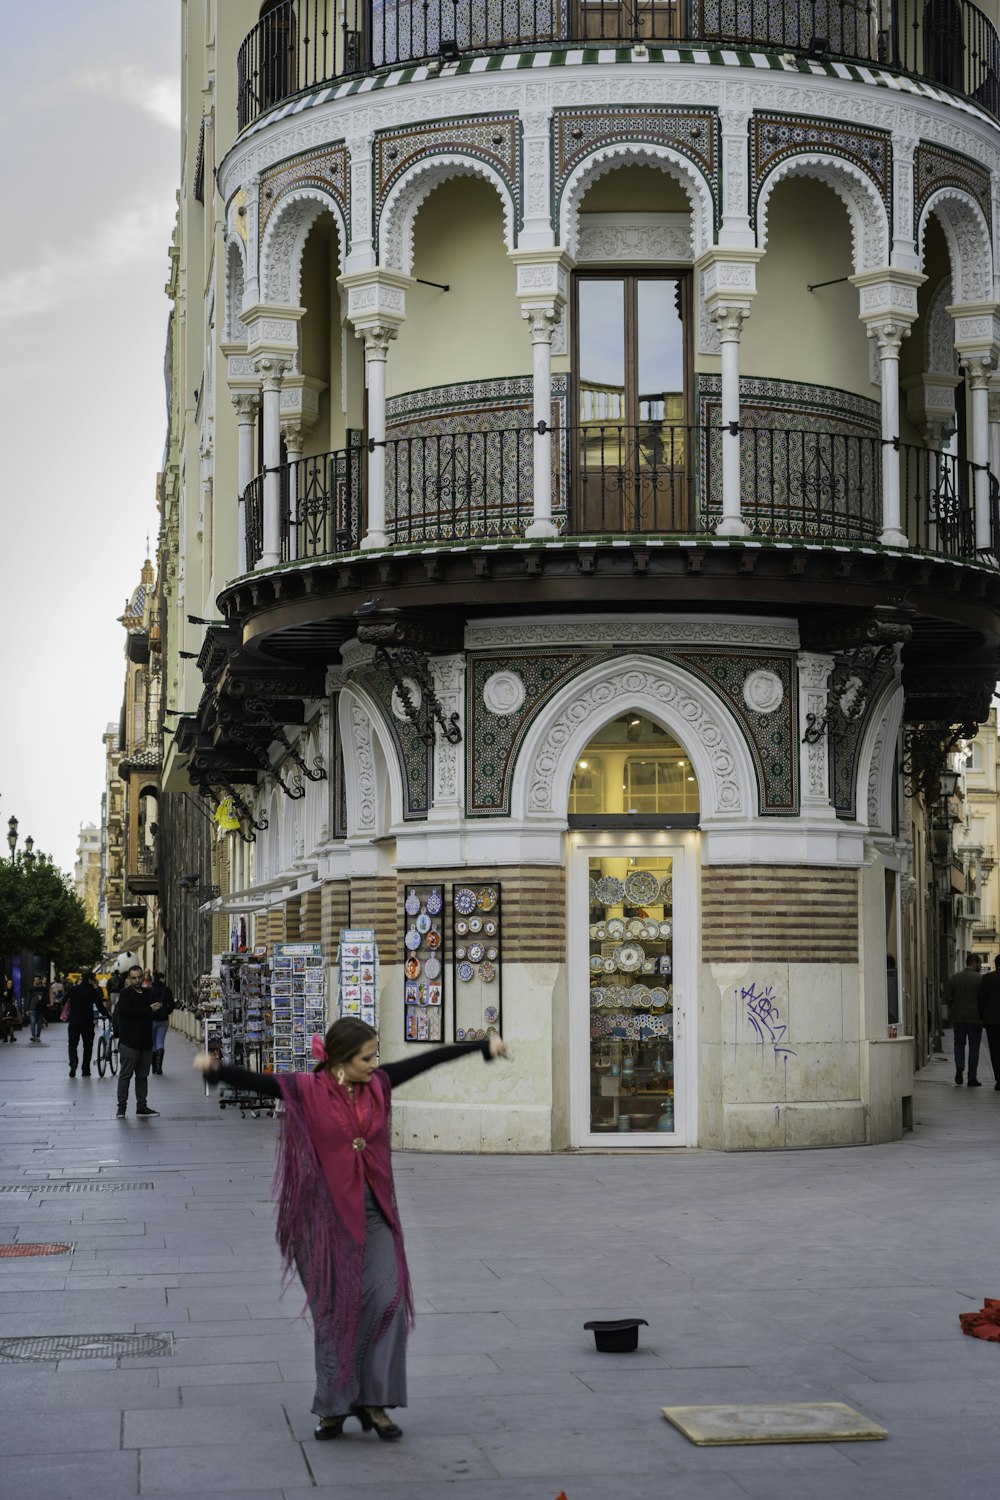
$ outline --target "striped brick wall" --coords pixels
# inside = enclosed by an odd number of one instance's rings
[[[395,877],[356,877],[351,883],[350,906],[350,925],[354,928],[374,928],[380,957],[383,963],[391,962],[401,943],[401,908],[397,903],[397,883]]]
[[[298,940],[304,942],[318,943],[322,941],[322,913],[321,892],[317,889],[303,893],[299,901],[299,921]]]
[[[702,958],[707,962],[773,961],[778,962],[857,963],[859,956],[858,872],[828,867],[781,866],[705,866],[702,871]]]
[[[340,930],[349,926],[350,905],[349,884],[344,881],[327,883],[320,892],[321,902],[321,940],[325,953],[330,961],[336,961]]]

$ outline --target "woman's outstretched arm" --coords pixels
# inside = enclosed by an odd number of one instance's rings
[[[274,1075],[260,1073],[233,1065],[220,1063],[217,1057],[209,1053],[198,1053],[192,1065],[202,1073],[210,1084],[223,1083],[233,1088],[271,1098],[281,1098],[280,1087]]]
[[[380,1070],[387,1078],[393,1089],[426,1071],[439,1065],[473,1053],[480,1053],[486,1061],[491,1061],[496,1056],[505,1056],[507,1049],[500,1036],[492,1036],[480,1041],[457,1043],[439,1047],[399,1061],[381,1065]]]

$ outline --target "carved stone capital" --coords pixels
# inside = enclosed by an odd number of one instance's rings
[[[969,384],[973,390],[988,389],[996,366],[996,359],[993,354],[982,352],[960,352],[960,363]]]
[[[708,309],[708,315],[716,326],[720,342],[738,342],[740,338],[743,322],[749,314],[749,308],[745,306],[717,303]]]
[[[876,344],[880,360],[894,359],[898,360],[903,340],[910,333],[911,327],[909,323],[893,319],[884,321],[872,321],[868,323],[868,335]]]
[[[291,357],[282,358],[274,354],[266,354],[254,358],[253,363],[255,371],[260,376],[263,392],[270,393],[280,391],[285,374],[291,367]]]
[[[260,408],[260,393],[256,391],[237,390],[231,393],[231,401],[235,411],[238,424],[251,423],[255,420]]]
[[[534,306],[526,306],[521,308],[521,318],[528,323],[533,344],[551,344],[554,331],[562,318],[561,308]]]
[[[373,324],[355,329],[355,336],[363,340],[366,358],[369,362],[386,361],[390,342],[398,337],[398,326],[394,324]]]

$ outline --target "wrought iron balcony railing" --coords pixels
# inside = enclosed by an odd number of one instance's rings
[[[553,518],[562,535],[631,537],[712,535],[722,517],[722,444],[733,439],[722,429],[660,421],[631,426],[615,423],[590,423],[550,432]],[[390,547],[522,539],[533,518],[535,428],[521,427],[390,438],[385,442],[385,528]],[[877,545],[883,526],[883,445],[879,436],[798,429],[746,428],[740,433],[741,515],[753,535],[765,540]],[[975,519],[976,466],[964,459],[907,444],[898,445],[901,525],[914,548],[956,560],[997,565],[1000,558],[1000,485],[989,477],[990,545],[977,545]],[[279,562],[333,557],[357,550],[363,535],[366,449],[355,447],[286,464],[280,474]],[[263,556],[263,479],[257,478],[244,493],[248,569]]]
[[[274,106],[311,88],[374,71],[436,59],[537,45],[742,46],[880,64],[943,85],[979,103],[992,114],[1000,115],[1000,39],[993,23],[971,0],[793,0],[785,5],[772,0],[484,0],[287,0],[269,10],[246,37],[238,53],[238,123],[241,131]]]

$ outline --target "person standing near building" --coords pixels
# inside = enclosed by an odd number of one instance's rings
[[[954,1034],[955,1084],[962,1085],[965,1066],[966,1044],[968,1044],[968,1070],[967,1087],[980,1087],[977,1074],[983,1029],[979,1013],[980,974],[978,957],[969,953],[964,970],[952,974],[947,983],[944,997]]]
[[[45,1015],[48,1002],[48,990],[44,980],[40,975],[35,975],[29,995],[30,1040],[34,1043],[40,1042],[42,1029],[45,1022]]]
[[[992,973],[987,973],[980,981],[978,996],[978,1016],[985,1029],[995,1081],[995,1090],[1000,1091],[1000,953],[994,960],[995,967]]]
[[[66,1004],[68,1008],[68,1046],[69,1074],[70,1078],[76,1077],[78,1062],[78,1048],[82,1046],[82,1076],[90,1077],[94,1038],[94,1006],[105,1019],[108,1015],[101,989],[96,985],[92,971],[84,970],[79,981],[66,992]]]
[[[159,1003],[162,1007],[154,1022],[152,1073],[162,1076],[166,1037],[169,1029],[169,1017],[176,1006],[172,992],[166,984],[165,976],[161,971],[154,972],[152,986],[148,992],[151,999]]]
[[[17,1040],[16,1034],[20,1019],[12,980],[7,978],[0,1001],[0,1040],[12,1043]]]
[[[148,1077],[153,1056],[153,1026],[161,1005],[150,997],[150,992],[143,988],[143,969],[134,964],[128,971],[113,1014],[119,1042],[120,1068],[117,1089],[117,1118],[122,1119],[126,1117],[130,1081],[135,1078],[136,1113],[140,1118],[159,1114],[147,1102]]]

